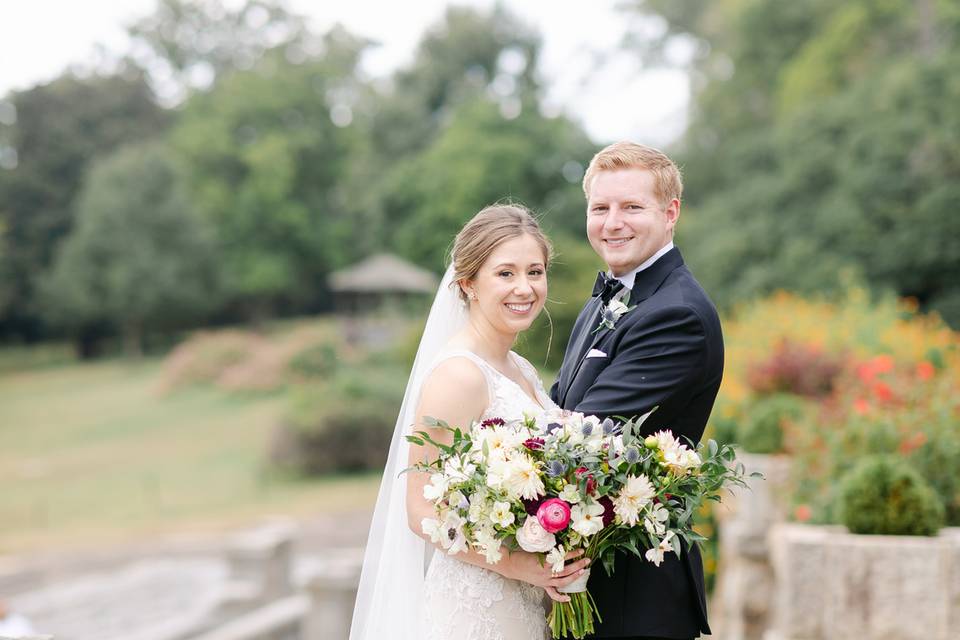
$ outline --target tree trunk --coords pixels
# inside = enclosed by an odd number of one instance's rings
[[[123,336],[124,352],[127,357],[133,359],[139,359],[143,354],[143,327],[142,322],[136,320],[126,322],[123,331]]]

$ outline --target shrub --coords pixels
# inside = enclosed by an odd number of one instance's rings
[[[309,476],[382,469],[385,462],[396,418],[397,406],[392,404],[350,403],[338,402],[318,416],[313,424],[307,428],[288,422],[281,423],[275,431],[271,447],[271,461],[279,468]]]
[[[839,506],[838,513],[840,520],[852,533],[894,535],[935,535],[944,523],[944,508],[930,485],[912,468],[904,460],[888,455],[865,457],[841,479],[839,489]]]
[[[804,414],[805,404],[801,398],[788,394],[778,394],[769,396],[761,396],[748,406],[737,433],[736,440],[747,453],[766,454],[785,452],[784,428],[789,422],[798,420]]]
[[[832,300],[821,298],[804,298],[793,293],[780,292],[737,307],[723,321],[726,362],[721,397],[736,402],[747,401],[752,392],[748,379],[748,371],[755,363],[765,361],[784,339],[800,344],[815,345],[829,354],[847,353],[850,357],[864,359],[881,353],[888,354],[897,361],[914,362],[929,360],[936,364],[940,358],[946,368],[960,362],[960,353],[957,349],[957,335],[934,314],[924,315],[918,313],[916,301],[896,299],[888,295],[872,300],[864,289],[852,288]]]
[[[329,375],[335,370],[338,358],[336,348],[330,343],[321,343],[310,346],[295,354],[290,360],[288,367],[291,373],[302,378],[317,378]]]
[[[793,499],[795,504],[809,505],[814,521],[837,522],[835,491],[836,481],[857,459],[874,454],[898,455],[934,489],[946,511],[947,525],[960,526],[960,372],[954,367],[939,370],[926,360],[918,363],[897,362],[888,356],[877,356],[857,365],[839,386],[837,392],[815,412],[808,412],[791,432],[793,439]]]
[[[843,360],[840,356],[827,353],[823,349],[783,337],[768,358],[753,365],[747,373],[748,382],[754,393],[760,395],[779,393],[787,393],[811,397],[822,397],[828,395],[833,389],[835,381],[843,370]]]
[[[274,431],[269,456],[274,467],[304,475],[320,475],[383,469],[406,383],[406,371],[400,367],[379,366],[341,366],[327,383],[304,385],[293,390],[287,412]]]

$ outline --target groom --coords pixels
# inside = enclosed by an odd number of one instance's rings
[[[590,244],[607,265],[608,273],[599,275],[594,290],[575,323],[558,378],[551,390],[552,400],[565,409],[601,416],[636,417],[658,407],[642,426],[645,433],[666,429],[695,443],[700,440],[720,385],[723,365],[723,342],[716,308],[685,265],[672,237],[679,217],[682,182],[676,165],[663,153],[642,145],[621,141],[602,150],[592,159],[582,183],[587,200],[587,234]],[[660,567],[630,554],[618,554],[612,577],[599,567],[591,573],[589,588],[596,601],[602,621],[597,627],[596,638],[684,639],[710,633],[707,620],[702,563],[699,549],[683,547],[680,559],[668,553]]]

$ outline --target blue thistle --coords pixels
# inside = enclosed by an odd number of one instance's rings
[[[601,425],[605,436],[608,436],[616,432],[616,426],[613,420],[608,417],[604,419]]]
[[[639,461],[640,457],[640,451],[635,447],[631,446],[626,449],[625,454],[625,458],[629,464],[635,464]]]
[[[566,465],[562,461],[558,460],[553,460],[548,463],[546,474],[550,477],[557,477],[563,475],[566,471]]]
[[[585,422],[582,426],[581,432],[584,437],[588,437],[592,434],[593,430],[593,424],[589,422]]]

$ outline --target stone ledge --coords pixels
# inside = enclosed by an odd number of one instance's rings
[[[850,534],[844,527],[781,524],[773,527],[769,537],[777,585],[775,637],[785,640],[861,640],[946,640],[956,637],[960,616],[960,529],[945,529],[936,537],[902,536],[875,536]]]

